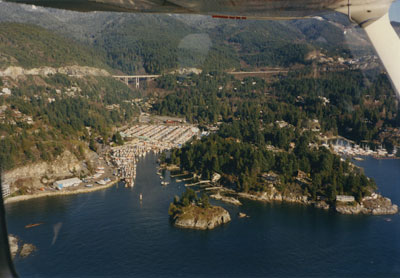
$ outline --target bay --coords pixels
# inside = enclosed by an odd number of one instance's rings
[[[230,223],[211,231],[197,231],[178,229],[170,224],[167,213],[169,204],[175,195],[180,195],[185,185],[170,178],[169,173],[165,172],[165,180],[172,182],[163,188],[156,172],[156,156],[151,154],[140,160],[137,169],[137,181],[134,189],[126,188],[120,184],[108,189],[87,194],[53,197],[10,204],[6,206],[9,232],[38,247],[37,251],[27,258],[16,258],[15,263],[18,273],[23,277],[85,277],[92,276],[115,277],[307,277],[400,277],[400,218],[398,214],[393,216],[355,216],[338,214],[300,205],[244,201],[241,208],[214,201],[213,203],[224,206],[230,212],[232,219]],[[380,192],[400,205],[400,160],[378,160],[368,158],[356,163],[365,169],[365,173],[376,180]],[[45,224],[25,230],[26,224],[40,222]],[[236,216],[239,211],[247,213],[251,218],[240,219]],[[141,192],[144,200],[138,200]]]

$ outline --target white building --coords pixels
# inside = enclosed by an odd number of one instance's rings
[[[4,184],[0,185],[2,186],[2,194],[3,198],[8,197],[10,194],[10,185],[8,184]]]
[[[354,202],[355,200],[354,196],[344,195],[337,195],[336,197],[336,201],[341,202]]]
[[[56,181],[52,184],[57,188],[60,189],[72,186],[76,186],[80,184],[82,181],[80,179],[76,178],[72,178],[68,179]]]
[[[8,88],[3,88],[1,92],[0,91],[0,95],[11,95],[11,90]]]

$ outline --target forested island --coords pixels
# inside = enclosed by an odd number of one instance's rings
[[[209,203],[208,196],[203,193],[199,199],[197,193],[191,189],[187,189],[182,195],[181,197],[175,196],[173,203],[170,204],[169,213],[171,220],[176,227],[185,228],[205,230],[209,229],[213,229],[222,224],[227,223],[231,220],[229,213],[224,208],[217,206],[213,206]]]

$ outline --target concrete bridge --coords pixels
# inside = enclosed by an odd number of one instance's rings
[[[113,77],[124,82],[125,82],[126,85],[129,85],[129,82],[134,80],[137,89],[138,87],[139,89],[140,82],[139,84],[140,79],[146,79],[146,80],[150,79],[154,79],[159,77],[162,75],[114,75]]]
[[[229,74],[240,77],[255,76],[267,76],[279,74],[281,73],[286,74],[288,73],[288,70],[283,69],[279,68],[270,68],[269,70],[263,71],[241,72],[226,72]],[[147,75],[143,74],[145,75],[114,75],[112,76],[118,80],[123,81],[127,86],[131,82],[135,82],[136,88],[139,88],[140,83],[140,79],[146,79],[144,80],[153,79],[160,77],[162,75]]]

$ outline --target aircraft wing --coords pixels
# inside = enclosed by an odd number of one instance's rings
[[[390,24],[388,13],[389,8],[394,0],[5,0],[12,2],[79,11],[100,11],[156,13],[178,13],[210,15],[221,18],[238,19],[265,19],[272,20],[302,18],[313,16],[332,11],[337,11],[348,15],[350,21],[360,25],[365,30],[388,73],[399,98],[400,98],[400,40]]]
[[[257,18],[262,19],[279,19],[307,17],[342,8],[347,8],[349,0],[5,0],[11,2],[71,10],[86,12],[91,11],[108,11],[146,13],[181,13],[211,15],[225,15]],[[391,2],[393,0],[353,0],[352,5],[363,5],[372,2]]]

